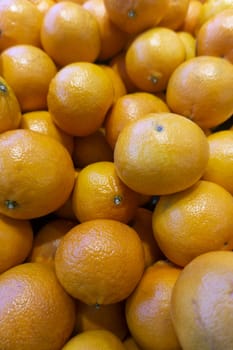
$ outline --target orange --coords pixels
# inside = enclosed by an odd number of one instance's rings
[[[182,42],[176,32],[168,28],[160,27],[156,27],[147,30],[137,36],[128,47],[126,55],[126,69],[129,76],[135,85],[140,89],[149,92],[159,92],[165,90],[170,76],[177,66],[179,66],[185,59],[185,50]]]
[[[53,0],[28,0],[32,3],[35,4],[38,9],[43,15],[47,12],[49,8],[55,4],[55,1]]]
[[[50,57],[41,49],[31,45],[15,45],[3,51],[0,56],[0,73],[14,91],[23,112],[43,109],[47,109],[47,95],[50,82],[57,72],[56,66]]]
[[[194,38],[194,36],[188,32],[184,31],[179,31],[177,33],[183,44],[185,49],[186,55],[185,60],[187,60],[196,56],[196,38]]]
[[[168,5],[168,0],[156,0],[152,1],[148,0],[140,0],[136,1],[126,0],[104,0],[105,6],[111,20],[122,30],[128,33],[138,33],[143,31],[158,24],[166,12]]]
[[[141,279],[136,288],[126,301],[126,320],[131,334],[140,348],[147,350],[168,350],[172,349],[177,350],[181,350],[172,322],[170,314],[170,308],[172,291],[175,283],[181,271],[181,269],[166,261],[161,260],[146,269]]]
[[[69,338],[74,326],[75,316],[75,312],[73,300],[68,296],[58,282],[54,272],[44,264],[34,263],[26,263],[14,267],[5,272],[0,275],[0,330],[1,348],[8,350],[28,350],[32,349],[39,350],[59,350]]]
[[[197,35],[197,55],[201,56],[206,55],[221,57],[223,57],[233,63],[233,7],[230,9],[224,10],[212,17],[206,22],[202,25]]]
[[[52,137],[63,144],[69,152],[70,154],[73,152],[74,144],[74,140],[72,136],[67,134],[56,126],[49,112],[44,110],[45,111],[36,111],[28,112],[23,114],[21,119],[20,128],[25,129],[29,129],[33,131],[41,133],[49,136]]]
[[[165,102],[160,98],[156,96],[151,93],[143,92],[136,92],[127,94],[119,98],[108,113],[105,122],[106,138],[112,149],[114,149],[116,142],[120,132],[128,123],[142,118],[145,114],[153,112],[170,112]]]
[[[141,350],[137,344],[136,343],[133,337],[132,339],[132,336],[128,336],[124,341],[123,343],[126,349],[127,350]]]
[[[69,294],[85,303],[92,305],[101,306],[101,304],[109,304],[119,302],[127,298],[134,289],[139,281],[143,273],[145,264],[143,247],[140,239],[136,231],[127,225],[118,221],[103,219],[92,220],[79,224],[73,228],[65,235],[56,252],[55,259],[55,263],[56,273],[61,284]]]
[[[233,314],[232,299],[232,280],[233,252],[214,251],[203,254],[197,257],[186,266],[180,274],[177,280],[173,290],[171,302],[171,311],[172,319],[176,332],[183,349],[197,350],[195,349],[209,350],[210,348],[231,350],[233,338],[232,331]]]
[[[55,123],[63,130],[69,134],[76,136],[86,136],[92,134],[100,128],[105,118],[107,112],[113,103],[114,93],[112,82],[108,75],[101,67],[94,63],[84,62],[78,62],[76,63],[70,64],[62,68],[51,81],[49,88],[47,100],[48,104],[48,109],[52,116]]]
[[[189,187],[197,181],[204,173],[208,160],[209,154],[208,143],[205,135],[198,125],[184,117],[173,113],[149,113],[142,118],[126,125],[119,135],[114,150],[114,161],[118,175],[127,186],[137,192],[149,195],[159,195],[177,192]]]
[[[77,350],[75,349],[84,350],[88,349],[95,350],[125,350],[125,349],[122,343],[118,337],[111,332],[106,330],[100,329],[96,330],[91,330],[83,332],[77,335],[70,339],[62,349],[63,350]]]
[[[139,198],[138,194],[133,191],[124,184],[117,175],[114,163],[112,162],[102,161],[104,162],[97,162],[89,165],[80,170],[73,192],[72,198],[73,210],[77,218],[81,222],[96,219],[112,219],[127,223],[132,219],[136,212],[138,206]]]
[[[110,66],[106,64],[101,65],[101,66],[107,74],[111,80],[113,85],[114,93],[113,103],[115,103],[118,99],[119,98],[127,93],[126,87],[119,73]]]
[[[168,3],[168,7],[162,19],[159,23],[159,26],[169,28],[174,30],[178,30],[182,25],[186,16],[188,9],[190,0],[184,0],[180,1],[174,0],[169,0]]]
[[[3,215],[0,215],[0,274],[12,267],[19,264],[23,263],[29,254],[32,247],[33,237],[33,233],[32,228],[29,221],[25,220],[20,220],[9,218]]]
[[[137,209],[136,213],[131,223],[131,227],[137,232],[142,242],[144,250],[145,260],[145,266],[147,267],[151,265],[163,257],[163,255],[154,237],[152,226],[152,211],[148,209],[142,207]]]
[[[186,61],[179,65],[170,77],[167,88],[166,97],[167,103],[172,112],[183,115],[192,120],[204,129],[214,127],[220,124],[229,118],[233,113],[233,101],[232,97],[233,85],[233,65],[225,59],[211,56],[199,56]]]
[[[127,36],[125,32],[121,31],[119,27],[110,20],[109,15],[107,11],[103,0],[88,0],[83,4],[83,8],[89,11],[96,19],[99,25],[101,44],[101,48],[98,57],[97,56],[98,61],[105,61],[109,59],[121,51],[124,47],[127,41]]]
[[[62,219],[51,219],[39,229],[35,236],[30,254],[28,261],[48,264],[53,267],[54,265],[54,257],[58,246],[60,242],[63,237],[71,228],[75,226],[76,223],[74,221]]]
[[[99,308],[94,305],[89,305],[77,300],[76,304],[76,308],[77,312],[76,315],[75,332],[79,333],[95,329],[105,329],[112,332],[122,340],[124,339],[128,332],[125,316],[125,307],[124,302],[115,303],[106,305],[101,305]]]
[[[29,130],[18,129],[4,132],[0,136],[1,169],[0,188],[0,213],[4,214],[12,218],[29,219],[45,215],[55,210],[65,202],[69,195],[73,187],[75,174],[72,161],[68,151],[59,142],[48,136]]]
[[[21,112],[20,106],[18,101],[13,90],[1,76],[0,79],[0,133],[12,129],[17,129],[19,126],[22,117]]]
[[[160,248],[166,257],[174,263],[181,266],[185,266],[195,257],[206,252],[216,250],[233,250],[233,219],[232,215],[233,205],[233,196],[221,186],[212,182],[202,180],[198,182],[191,187],[182,192],[160,197],[153,214],[152,223],[155,238]]]
[[[101,42],[98,23],[95,17],[88,11],[78,4],[68,1],[57,3],[49,8],[44,17],[41,27],[41,41],[43,48],[54,61],[60,66],[64,66],[71,63],[79,61],[94,62],[97,58],[100,52]]]
[[[74,137],[74,147],[72,156],[74,163],[77,168],[82,168],[88,165],[96,162],[105,161],[113,161],[113,152],[111,148],[106,139],[105,133],[103,129],[99,129],[91,135],[80,137]]]
[[[0,30],[1,34],[0,39],[0,52],[4,50],[9,47],[20,44],[28,44],[40,47],[40,31],[42,19],[42,15],[38,8],[28,0],[5,0],[0,2]]]
[[[191,34],[195,36],[195,32],[197,24],[202,9],[203,3],[198,0],[190,0],[189,2],[187,11],[181,27],[180,30],[182,30]]]
[[[221,131],[215,132],[209,135],[207,139],[209,143],[210,153],[209,160],[207,164],[207,167],[203,175],[203,179],[205,180],[214,182],[220,185],[230,192],[233,196],[233,185],[232,181],[233,165],[232,158],[233,160],[233,130],[225,130]]]

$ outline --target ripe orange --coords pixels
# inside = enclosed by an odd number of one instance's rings
[[[201,56],[206,55],[212,56],[223,57],[233,63],[233,7],[223,11],[212,17],[206,22],[202,25],[197,35],[197,55]]]
[[[70,220],[60,219],[51,219],[39,229],[35,236],[30,254],[28,261],[48,264],[53,267],[54,265],[54,257],[58,246],[60,242],[63,237],[71,228],[75,226],[76,222]]]
[[[47,99],[48,105],[48,109],[52,116],[55,123],[63,130],[69,134],[76,136],[86,136],[92,134],[100,128],[105,118],[107,111],[112,106],[114,92],[112,82],[106,72],[101,67],[94,63],[84,62],[78,62],[66,66],[60,70],[52,80],[50,84]]]
[[[195,349],[209,350],[210,348],[231,350],[233,340],[232,329],[233,315],[232,298],[232,280],[233,258],[233,252],[225,251],[206,252],[192,260],[183,270],[180,274],[173,289],[171,301],[171,313],[172,319],[176,332],[181,344],[182,349],[197,350]]]
[[[93,62],[96,60],[99,54],[101,42],[98,22],[94,16],[80,5],[69,1],[62,1],[64,2],[57,3],[49,8],[44,17],[41,27],[41,41],[43,48],[54,61],[60,66],[64,66],[71,63],[80,61]]]
[[[73,211],[80,222],[96,219],[111,219],[120,221],[126,223],[128,223],[135,215],[139,200],[139,195],[126,186],[117,175],[114,163],[105,161],[93,163],[80,170],[78,177],[75,184],[72,196]]]
[[[167,88],[166,97],[167,103],[172,112],[183,115],[192,120],[205,129],[217,126],[229,118],[233,113],[233,101],[232,97],[233,85],[233,65],[225,59],[211,56],[199,56],[186,61],[179,65],[170,77]]]
[[[125,306],[124,302],[102,305],[99,308],[94,305],[89,305],[77,300],[76,303],[76,315],[75,332],[79,333],[95,329],[105,329],[112,332],[122,340],[124,339],[128,332],[125,316]]]
[[[0,40],[0,52],[4,50],[9,47],[20,44],[27,44],[40,47],[40,30],[42,19],[42,14],[36,6],[27,0],[5,0],[0,2],[0,33],[1,31]]]
[[[108,65],[106,64],[101,65],[101,66],[107,74],[111,80],[113,85],[114,94],[113,103],[115,103],[118,99],[119,98],[127,93],[126,87],[121,77],[118,72]]]
[[[4,132],[0,136],[0,148],[1,158],[0,167],[1,171],[0,186],[0,213],[4,214],[12,218],[29,219],[45,215],[55,210],[66,201],[73,187],[75,174],[71,158],[67,150],[57,141],[50,137],[28,130],[18,129]]]
[[[140,281],[134,291],[126,300],[126,318],[130,333],[141,348],[150,350],[154,349],[163,350],[168,350],[172,349],[176,350],[180,350],[181,348],[173,326],[170,314],[170,307],[172,291],[175,283],[181,271],[181,269],[168,262],[161,260],[146,269]]]
[[[23,112],[43,109],[47,109],[47,95],[50,82],[57,72],[56,66],[50,57],[41,49],[31,45],[15,45],[3,51],[0,56],[0,73],[14,91]]]
[[[100,329],[96,330],[91,330],[83,332],[75,336],[68,341],[62,349],[63,350],[74,350],[78,349],[83,350],[87,349],[96,350],[125,350],[125,349],[122,343],[118,337],[111,332],[106,330]]]
[[[174,0],[169,0],[168,3],[168,7],[162,19],[159,23],[159,26],[169,28],[174,30],[178,30],[182,25],[186,16],[188,9],[190,0],[184,0],[180,1]]]
[[[125,126],[121,132],[117,140],[114,151],[114,161],[116,168],[117,174],[128,187],[139,193],[151,195],[156,195],[167,194],[177,192],[189,187],[197,181],[204,173],[208,160],[209,154],[208,143],[205,135],[198,125],[184,117],[171,113],[149,113],[144,117]]]
[[[75,316],[75,312],[73,300],[68,296],[58,282],[52,269],[43,264],[35,263],[26,263],[14,267],[5,272],[0,275],[0,330],[1,348],[9,350],[17,349],[18,350],[28,350],[32,349],[39,350],[59,350],[69,338],[74,326]]]
[[[189,2],[187,11],[182,25],[180,29],[191,34],[195,36],[195,32],[198,20],[203,6],[201,1],[197,0],[190,0]]]
[[[207,139],[209,143],[210,153],[209,160],[207,164],[207,167],[203,175],[203,179],[214,182],[220,185],[230,192],[233,196],[233,185],[232,181],[233,165],[232,158],[233,160],[233,130],[224,130],[222,131],[215,132],[209,135]]]
[[[208,181],[198,181],[196,184],[182,192],[160,197],[153,214],[152,222],[155,238],[161,250],[168,259],[177,265],[184,266],[197,256],[206,252],[216,250],[233,250],[233,218],[232,214],[233,208],[233,198],[229,192],[219,185]]]
[[[29,221],[25,220],[20,220],[9,218],[3,215],[0,215],[0,274],[12,267],[19,264],[23,263],[29,254],[32,247],[33,237],[33,233],[32,228]]]
[[[185,60],[187,60],[195,57],[196,55],[196,38],[191,34],[185,31],[179,31],[177,33],[183,44],[185,49],[186,55]]]
[[[145,31],[137,36],[128,47],[126,55],[126,69],[129,76],[135,85],[141,90],[149,92],[159,92],[165,90],[170,76],[177,66],[179,66],[185,59],[185,50],[182,42],[176,32],[168,28],[160,27],[155,27]]]
[[[134,1],[128,0],[104,0],[105,6],[111,20],[122,30],[128,33],[138,33],[143,31],[158,24],[166,12],[168,5],[168,0],[153,0],[155,1],[145,0]]]
[[[28,112],[23,114],[21,119],[20,128],[25,129],[29,129],[33,131],[41,133],[49,136],[52,137],[63,144],[69,152],[71,154],[72,154],[74,146],[74,141],[72,136],[66,133],[57,127],[53,121],[51,116],[49,112],[47,111],[35,111],[31,112]]]
[[[169,112],[169,109],[165,102],[160,98],[156,96],[151,93],[143,92],[137,92],[133,93],[130,93],[123,96],[118,99],[109,111],[104,124],[106,133],[106,138],[108,142],[113,150],[120,132],[128,123],[142,118],[145,114],[155,112]]]
[[[61,284],[69,294],[85,303],[98,306],[102,304],[109,304],[121,301],[127,297],[133,291],[140,279],[143,273],[145,264],[143,246],[136,231],[127,225],[118,221],[112,220],[98,219],[88,221],[77,225],[68,232],[61,242],[56,252],[55,259],[55,263],[56,273]]]

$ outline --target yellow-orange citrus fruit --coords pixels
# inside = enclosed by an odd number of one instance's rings
[[[186,190],[181,192],[165,196],[161,196],[155,208],[153,215],[152,222],[155,238],[161,250],[168,259],[178,265],[185,266],[195,257],[206,252],[216,250],[233,250],[233,219],[232,215],[233,205],[233,198],[231,194],[221,186],[212,182],[201,180]]]
[[[89,12],[80,5],[70,1],[57,3],[49,8],[44,17],[41,27],[41,39],[42,47],[55,62],[60,66],[64,66],[71,63],[80,61],[93,62],[97,59],[100,51],[101,43],[99,28],[96,18]]]
[[[229,118],[233,113],[233,101],[232,97],[233,85],[233,65],[225,59],[212,56],[198,56],[184,62],[177,67],[171,76],[168,83],[166,95],[167,103],[172,112],[183,115],[192,120],[204,129],[214,127],[220,124]]]
[[[177,32],[177,33],[183,44],[185,49],[186,57],[185,55],[185,60],[191,59],[192,58],[196,56],[196,38],[191,34],[187,32],[183,31],[182,31]]]
[[[59,142],[48,136],[40,134],[30,130],[17,129],[4,132],[0,136],[0,149],[1,157],[0,168],[1,172],[0,185],[0,212],[12,218],[29,219],[45,215],[55,210],[66,201],[73,187],[75,174],[71,158],[67,150]]]
[[[112,82],[113,86],[114,94],[113,103],[115,103],[118,99],[119,98],[127,93],[126,87],[121,77],[117,71],[113,69],[114,68],[109,65],[105,64],[102,64],[101,66],[105,71],[110,78]]]
[[[75,226],[66,234],[58,247],[55,257],[55,265],[56,273],[60,282],[67,292],[74,297],[88,304],[94,305],[109,304],[121,301],[127,297],[133,291],[140,279],[143,273],[145,264],[143,247],[140,238],[134,229],[125,224],[115,220],[98,219],[96,220],[90,220]]]
[[[168,7],[163,17],[159,23],[159,27],[160,26],[168,28],[175,30],[178,30],[182,25],[186,16],[188,9],[190,0],[184,0],[180,1],[174,0],[169,0],[168,3]]]
[[[180,29],[191,34],[195,36],[195,32],[198,20],[201,12],[202,6],[203,6],[201,1],[197,0],[190,0],[189,3],[188,7],[184,20]]]
[[[171,301],[171,315],[175,330],[181,344],[182,349],[197,350],[195,349],[210,350],[210,348],[231,350],[233,340],[232,327],[233,317],[232,294],[232,280],[233,258],[233,252],[225,251],[215,251],[203,254],[192,260],[181,272],[173,289]]]
[[[91,134],[100,128],[105,118],[107,111],[111,106],[113,101],[114,93],[112,82],[108,75],[101,67],[94,63],[86,62],[77,62],[64,67],[55,75],[50,84],[47,99],[48,105],[48,109],[52,116],[55,123],[63,130],[69,134],[76,136],[86,136]]]
[[[126,318],[130,333],[141,348],[147,350],[152,350],[156,349],[161,350],[168,350],[172,349],[176,350],[180,350],[181,348],[173,326],[170,314],[171,296],[174,285],[181,271],[181,269],[166,261],[161,260],[146,269],[140,281],[134,291],[126,300]]]
[[[114,150],[114,161],[118,175],[127,186],[139,193],[151,195],[156,195],[167,194],[177,192],[189,187],[195,183],[204,173],[208,161],[209,153],[209,146],[205,134],[197,124],[186,118],[176,114],[170,113],[149,113],[143,118],[126,125],[119,135]]]
[[[12,267],[17,265],[23,263],[29,254],[31,250],[33,241],[33,233],[31,225],[28,220],[20,220],[9,218],[4,215],[0,215],[0,274]]]
[[[0,275],[0,341],[2,349],[11,350],[29,350],[33,349],[38,350],[60,350],[61,348],[69,338],[73,329],[75,320],[75,307],[72,299],[66,293],[59,283],[52,269],[43,264],[37,263],[25,263],[14,267],[5,272]]]

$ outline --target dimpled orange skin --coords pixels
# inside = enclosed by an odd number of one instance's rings
[[[55,267],[56,273],[60,282],[67,292],[74,297],[88,304],[96,305],[107,304],[118,302],[126,298],[133,290],[139,281],[144,271],[144,253],[142,243],[134,229],[123,223],[113,220],[98,219],[87,221],[76,226],[67,233],[58,248],[55,257]]]
[[[75,176],[75,172],[71,158],[67,150],[59,142],[48,136],[37,133],[30,130],[18,129],[4,132],[0,136],[0,151],[1,155],[0,168],[1,175],[0,180],[0,211],[1,213],[14,218],[28,219],[45,215],[53,211],[63,204],[69,196],[72,190]]]
[[[65,292],[58,282],[53,270],[42,264],[36,263],[26,263],[14,267],[0,275],[0,329],[1,349],[8,350],[43,350],[60,350],[70,336],[74,326],[75,316],[75,309],[73,301]]]

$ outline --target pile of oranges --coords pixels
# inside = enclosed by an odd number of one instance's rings
[[[233,122],[233,0],[138,0],[0,0],[0,350],[7,350],[222,350],[232,350],[233,334]]]

